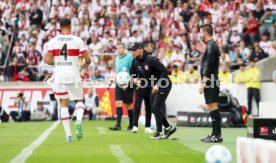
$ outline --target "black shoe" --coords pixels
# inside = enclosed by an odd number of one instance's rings
[[[118,131],[121,130],[121,127],[115,125],[114,127],[109,127],[110,130]]]
[[[131,131],[133,127],[134,126],[129,126],[128,125],[127,130]]]
[[[204,141],[206,140],[211,138],[209,137],[213,137],[210,135],[206,135],[208,136],[199,140]]]
[[[176,130],[176,127],[170,126],[170,128],[166,130],[165,128],[164,133],[164,134],[163,138],[166,139],[170,137],[175,131],[176,133],[177,128]]]
[[[210,136],[208,140],[207,138],[204,142],[209,143],[222,143],[223,142],[223,138],[219,136],[211,136],[211,138]]]
[[[150,139],[158,140],[159,139],[164,139],[162,138],[165,136],[160,133],[156,132],[153,136],[150,137]]]

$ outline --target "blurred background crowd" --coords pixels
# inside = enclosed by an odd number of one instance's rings
[[[157,56],[168,68],[172,75],[186,74],[187,80],[173,79],[175,83],[188,82],[191,77],[197,78],[197,71],[205,45],[199,41],[199,25],[210,22],[214,27],[214,38],[221,50],[221,71],[231,73],[242,65],[247,66],[252,59],[257,62],[268,57],[276,56],[276,42],[275,38],[276,18],[276,0],[1,0],[0,5],[0,29],[2,33],[0,40],[0,81],[42,81],[53,69],[43,62],[43,57],[47,53],[48,41],[60,33],[58,19],[64,17],[70,17],[72,21],[72,34],[79,36],[85,41],[93,62],[91,69],[82,69],[81,74],[84,81],[93,80],[103,80],[114,77],[114,59],[116,55],[116,44],[122,42],[127,46],[133,42],[151,41],[154,46],[153,55]]]

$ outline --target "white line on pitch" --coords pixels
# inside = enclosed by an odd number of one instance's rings
[[[120,163],[134,163],[134,160],[128,156],[127,156],[123,150],[120,145],[111,145],[110,148],[113,155],[118,159]]]
[[[97,127],[97,129],[100,135],[101,134],[106,134],[106,129],[102,127]]]
[[[31,144],[27,147],[23,149],[21,153],[14,158],[11,162],[12,163],[24,163],[28,157],[32,154],[33,150],[37,148],[42,142],[46,140],[50,133],[58,126],[59,122],[60,121],[55,121],[53,125],[46,130]]]

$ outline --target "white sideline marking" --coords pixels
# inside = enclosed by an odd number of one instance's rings
[[[120,146],[121,145],[111,145],[110,148],[113,155],[118,159],[120,163],[134,163],[134,162],[130,157],[125,154],[123,150]]]
[[[101,134],[106,134],[106,129],[105,129],[102,127],[97,127],[97,129],[100,135]]]
[[[56,121],[58,122],[54,122],[54,124],[46,130],[31,144],[27,147],[22,150],[20,154],[15,157],[10,163],[24,163],[28,157],[32,154],[33,150],[37,148],[43,141],[45,141],[48,136],[58,125],[60,121]]]

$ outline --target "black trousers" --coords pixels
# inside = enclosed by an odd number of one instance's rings
[[[152,114],[151,107],[150,99],[151,89],[149,88],[140,88],[135,91],[135,97],[136,97],[134,106],[133,119],[133,126],[139,127],[138,126],[138,122],[140,114],[141,108],[141,106],[144,99],[145,105],[145,113],[145,127],[150,127],[151,125],[151,112]]]
[[[152,110],[155,116],[157,129],[157,132],[162,132],[162,126],[166,127],[166,128],[170,126],[169,122],[167,120],[165,113],[165,102],[170,92],[172,87],[171,82],[167,88],[160,88],[158,92],[155,94],[151,94],[151,102]]]
[[[248,97],[247,95],[248,99],[248,107],[247,114],[250,115],[252,110],[252,103],[253,97],[254,97],[257,104],[257,108],[259,109],[260,95],[260,89],[253,88],[249,88],[247,89],[248,91]]]
[[[22,114],[20,117],[17,111],[12,111],[11,110],[10,115],[14,121],[30,121],[30,114],[31,116],[30,111],[28,111],[24,110],[24,112],[23,110],[21,114]]]

